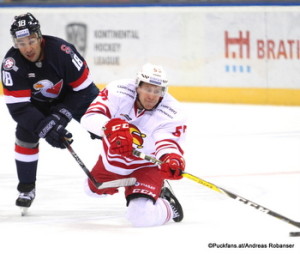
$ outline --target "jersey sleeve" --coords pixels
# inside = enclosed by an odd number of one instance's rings
[[[96,99],[92,102],[84,115],[81,119],[81,123],[85,129],[94,134],[98,136],[103,137],[102,128],[109,120],[113,118],[118,117],[118,112],[125,104],[129,103],[133,103],[135,96],[135,90],[127,88],[132,83],[132,79],[121,79],[109,83],[99,94]]]
[[[154,135],[155,140],[156,140],[155,144],[156,150],[155,154],[158,159],[161,158],[162,155],[170,153],[175,153],[180,155],[184,155],[184,151],[183,147],[185,139],[186,125],[182,123],[178,122],[173,122],[171,125],[171,123],[166,126],[163,127],[157,131]]]
[[[8,54],[5,58],[1,67],[2,73],[2,80],[4,99],[7,106],[10,114],[15,121],[21,126],[29,131],[34,131],[40,122],[44,118],[43,114],[39,111],[32,105],[30,100],[31,96],[31,89],[27,83],[25,74],[18,68],[18,56],[13,54],[12,55]],[[21,66],[22,62],[19,61]]]
[[[103,135],[102,127],[112,118],[113,118],[118,109],[119,101],[118,93],[115,85],[112,83],[102,90],[94,101],[90,105],[86,112],[81,119],[81,123],[84,128],[90,132],[98,136],[102,137]]]
[[[180,155],[184,155],[184,145],[186,137],[187,121],[184,113],[181,109],[179,110],[175,107],[174,107],[173,103],[169,103],[163,107],[158,108],[158,112],[162,115],[162,118],[159,125],[153,134],[155,142],[155,154],[156,158],[160,159],[162,155],[170,153],[175,153]],[[175,103],[178,105],[180,103]]]
[[[47,54],[51,54],[52,51],[59,52],[55,56],[50,56],[51,60],[53,58],[53,62],[57,63],[59,66],[54,68],[58,70],[60,76],[63,77],[64,83],[67,87],[67,92],[66,92],[62,103],[71,111],[73,115],[78,115],[78,117],[81,117],[90,103],[92,99],[96,97],[99,91],[96,87],[91,78],[90,71],[86,62],[84,59],[72,44],[66,42],[66,41],[58,39],[58,43],[50,44],[50,48]]]
[[[61,64],[60,68],[63,76],[64,76],[64,81],[71,87],[73,91],[79,91],[84,89],[88,87],[93,81],[91,77],[89,68],[85,60],[76,49],[72,44],[62,42],[60,46],[60,54],[59,56]]]

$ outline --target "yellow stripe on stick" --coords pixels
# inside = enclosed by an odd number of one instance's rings
[[[220,193],[222,193],[224,192],[215,185],[206,181],[195,176],[191,174],[187,173],[182,173],[182,176],[189,179],[194,181],[213,190]]]

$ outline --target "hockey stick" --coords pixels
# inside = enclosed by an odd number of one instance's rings
[[[254,208],[262,212],[272,216],[276,218],[286,222],[299,228],[300,228],[300,222],[294,221],[269,209],[260,205],[240,196],[235,194],[216,185],[206,181],[198,177],[193,175],[186,172],[182,172],[182,176],[186,178],[196,182],[217,192],[224,194],[231,198],[241,202],[242,203],[249,206]],[[136,156],[151,162],[157,165],[163,164],[162,163],[162,162],[153,157],[144,154],[136,150],[132,153]]]
[[[64,144],[68,150],[75,159],[77,162],[81,167],[85,173],[97,189],[114,188],[118,187],[133,186],[136,182],[136,178],[133,177],[120,179],[111,181],[103,182],[97,182],[95,178],[92,176],[90,172],[82,161],[77,154],[70,145],[67,140],[64,139]]]

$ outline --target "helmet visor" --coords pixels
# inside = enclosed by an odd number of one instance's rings
[[[33,46],[39,43],[39,36],[38,38],[37,34],[32,34],[32,35],[14,38],[13,39],[14,44],[15,48],[24,48],[29,46]]]
[[[141,90],[145,93],[150,94],[161,97],[163,96],[165,92],[165,88],[163,87],[158,86],[147,83],[142,82],[140,86],[139,85],[140,90]]]

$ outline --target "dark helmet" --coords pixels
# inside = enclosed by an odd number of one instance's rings
[[[15,16],[14,19],[15,19],[11,26],[10,31],[11,34],[13,38],[19,38],[28,36],[34,33],[37,33],[38,37],[39,37],[43,36],[41,34],[39,21],[30,13],[26,13],[18,16]]]

